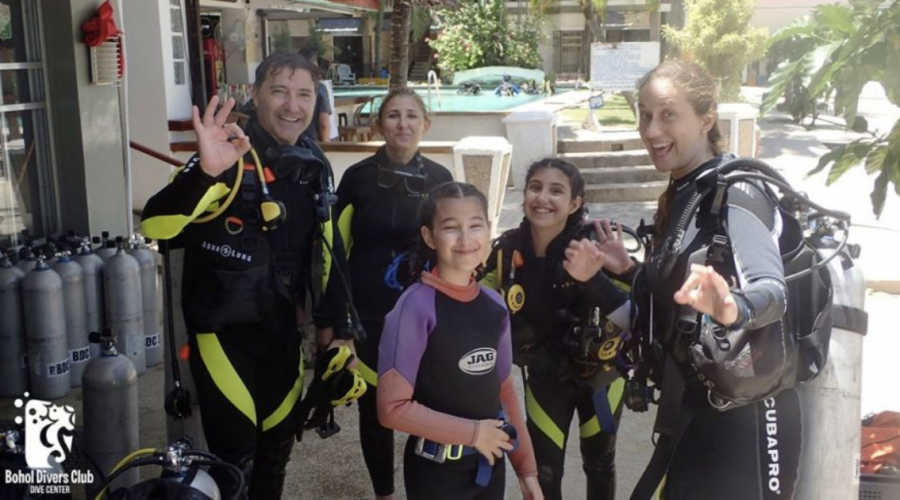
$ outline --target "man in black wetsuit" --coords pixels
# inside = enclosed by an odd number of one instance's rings
[[[183,307],[191,350],[190,365],[196,382],[206,438],[211,452],[243,469],[248,476],[250,499],[279,499],[296,429],[292,414],[303,388],[299,325],[308,292],[312,291],[316,327],[345,340],[350,338],[346,299],[334,266],[343,264],[342,246],[328,202],[333,191],[332,169],[319,148],[311,141],[299,137],[311,120],[316,98],[316,67],[298,54],[275,53],[259,65],[253,90],[256,111],[244,130],[226,122],[233,100],[216,113],[218,99],[213,97],[202,119],[194,107],[194,124],[200,150],[169,184],[146,203],[142,227],[147,236],[164,240],[178,237],[185,248]],[[234,478],[215,476],[226,499],[231,497]],[[335,260],[325,246],[333,247]]]

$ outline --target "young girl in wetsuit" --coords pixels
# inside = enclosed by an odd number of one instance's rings
[[[408,499],[472,499],[485,500],[502,499],[505,491],[505,456],[508,452],[526,500],[542,500],[533,451],[511,376],[511,351],[509,315],[498,294],[475,283],[473,274],[488,253],[490,233],[486,197],[471,185],[451,182],[436,187],[423,204],[420,246],[412,267],[419,280],[407,289],[386,318],[379,349],[377,407],[380,424],[410,434],[404,452],[404,480]],[[430,271],[421,269],[424,262],[433,263]]]
[[[511,313],[511,331],[517,363],[527,370],[526,393],[527,423],[539,468],[539,481],[546,499],[561,500],[566,446],[573,415],[578,414],[580,447],[587,483],[586,500],[613,500],[616,491],[615,472],[616,429],[623,409],[622,398],[624,383],[615,366],[615,347],[607,348],[600,360],[596,354],[601,345],[617,346],[623,329],[628,327],[630,306],[628,294],[621,283],[631,284],[628,277],[618,275],[619,287],[600,268],[622,271],[634,266],[623,246],[606,244],[621,241],[621,231],[613,231],[608,221],[586,224],[587,209],[584,205],[585,180],[574,165],[563,160],[548,158],[534,162],[527,171],[523,202],[524,218],[519,226],[504,233],[497,241],[483,271],[482,284],[503,292]],[[583,328],[590,320],[593,311],[597,312],[598,328]]]

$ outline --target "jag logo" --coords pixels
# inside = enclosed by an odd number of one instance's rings
[[[458,366],[464,372],[473,375],[479,375],[488,373],[494,368],[496,361],[496,350],[491,348],[480,348],[465,354],[459,361]]]

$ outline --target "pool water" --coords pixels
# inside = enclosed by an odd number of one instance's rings
[[[439,100],[436,92],[432,90],[430,97],[425,89],[416,88],[416,92],[421,96],[431,112],[492,112],[505,111],[546,97],[541,95],[530,95],[522,93],[512,96],[495,96],[492,90],[484,90],[478,95],[463,95],[457,94],[457,89],[452,87],[442,87]],[[334,98],[349,97],[382,96],[387,93],[387,89],[383,88],[362,89],[358,86],[350,90],[334,89]],[[380,101],[376,100],[376,107]]]

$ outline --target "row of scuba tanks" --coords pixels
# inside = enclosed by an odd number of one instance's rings
[[[71,231],[68,236],[38,247],[26,245],[17,252],[9,251],[0,256],[0,397],[18,397],[28,391],[33,398],[52,400],[67,396],[73,387],[80,387],[88,361],[101,355],[101,345],[89,342],[89,332],[99,332],[106,328],[111,329],[119,340],[119,350],[132,361],[139,375],[163,361],[158,274],[159,254],[148,246],[150,241],[139,237],[111,239],[105,231],[102,238],[77,237]]]

